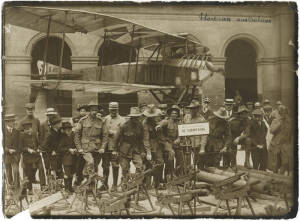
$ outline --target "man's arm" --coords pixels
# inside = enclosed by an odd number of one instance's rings
[[[102,144],[100,149],[103,150],[105,150],[108,144],[109,136],[109,131],[106,121],[104,121],[103,126],[103,135]]]

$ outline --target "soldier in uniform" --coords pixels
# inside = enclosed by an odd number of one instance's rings
[[[235,167],[236,165],[237,146],[238,144],[242,144],[244,145],[246,150],[245,153],[246,153],[245,160],[245,167],[249,167],[250,153],[249,146],[245,139],[243,140],[239,140],[240,136],[244,133],[248,124],[249,119],[248,116],[248,112],[247,108],[243,105],[238,107],[237,116],[229,118],[229,126],[231,134],[231,138],[232,138],[229,146],[227,152],[223,154],[223,164],[225,168],[230,167]]]
[[[246,108],[247,108],[249,112],[249,116],[250,118],[254,109],[253,102],[250,101],[246,103]]]
[[[125,119],[121,116],[119,114],[119,103],[117,102],[110,102],[109,105],[109,115],[105,117],[103,127],[103,140],[102,145],[100,150],[104,153],[102,164],[103,172],[103,174],[105,178],[105,185],[103,185],[103,189],[108,186],[109,168],[111,163],[112,167],[113,179],[112,191],[116,191],[117,189],[117,185],[119,174],[119,169],[118,148],[114,146],[114,141],[117,130],[125,123]]]
[[[205,148],[207,141],[207,135],[199,135],[195,136],[186,137],[187,144],[185,145],[192,147],[193,150],[195,154],[195,162],[193,162],[197,164],[198,169],[203,169],[205,166],[205,157],[206,157],[204,153],[205,152]],[[204,116],[201,115],[199,111],[200,106],[199,102],[195,101],[190,104],[187,108],[190,108],[190,117],[185,117],[183,121],[184,124],[198,123],[202,123],[207,122],[207,121]],[[187,157],[189,160],[191,157],[189,154]],[[188,159],[186,162],[190,164]],[[207,102],[207,100],[204,101]]]
[[[84,158],[86,162],[84,167],[83,174],[87,176],[91,173],[98,172],[98,166],[101,160],[101,153],[98,151],[100,150],[103,133],[103,121],[96,116],[99,109],[98,101],[91,101],[88,106],[90,113],[86,116],[80,119],[76,128],[75,129],[75,139],[74,137],[76,147],[79,153],[82,153]]]
[[[201,114],[207,121],[211,115],[212,117],[212,112],[210,108],[209,107],[210,102],[211,102],[209,98],[208,97],[204,97],[202,100],[202,105]]]
[[[15,115],[13,114],[7,114],[4,118],[5,122],[4,137],[4,156],[5,170],[8,184],[14,186],[19,187],[20,184],[19,181],[20,176],[19,173],[20,151],[19,146],[19,132],[15,127]]]
[[[61,119],[59,116],[55,116],[50,122],[51,128],[50,126],[50,131],[45,140],[45,141],[42,146],[43,150],[48,157],[49,155],[50,161],[50,170],[53,171],[58,179],[62,179],[63,177],[62,162],[62,157],[59,151],[58,146],[62,135],[61,131],[61,127],[62,123],[61,124]]]
[[[259,170],[266,170],[267,166],[267,156],[266,137],[268,129],[267,126],[263,120],[263,112],[259,109],[257,109],[252,112],[253,118],[249,123],[246,130],[246,137],[250,138],[251,140],[251,156],[253,164],[253,168]]]
[[[76,155],[76,163],[75,167],[76,173],[76,178],[75,185],[78,186],[80,185],[83,179],[83,170],[85,163],[85,159],[84,161],[83,155],[77,152]],[[84,117],[88,114],[88,106],[85,104],[78,104],[77,109],[77,110],[79,113],[77,116],[72,119],[73,121],[73,131],[75,131],[75,129],[77,126],[80,119]]]
[[[22,127],[24,132],[20,134],[20,141],[19,145],[23,155],[24,170],[25,178],[26,176],[29,182],[28,185],[29,194],[32,194],[32,183],[34,182],[34,178],[35,174],[33,174],[35,170],[34,171],[35,168],[39,170],[39,177],[41,188],[42,191],[43,189],[44,191],[46,182],[45,181],[45,175],[43,167],[42,160],[38,143],[38,137],[36,131],[33,130],[33,125],[31,122],[27,122],[22,124]]]
[[[51,128],[51,123],[50,123],[58,114],[55,110],[54,108],[47,108],[46,113],[47,119],[45,122],[41,123],[41,137],[40,135],[41,140],[40,144],[42,144],[46,141],[46,137],[49,135]],[[46,153],[43,153],[43,154],[45,165],[47,175],[51,174],[50,173],[50,161],[51,156]]]
[[[143,126],[139,118],[142,115],[138,107],[131,107],[128,121],[125,122],[118,130],[115,136],[115,142],[114,147],[118,148],[118,152],[120,157],[119,159],[122,170],[122,181],[125,182],[128,178],[129,173],[130,169],[130,162],[132,161],[136,169],[136,173],[139,173],[143,171],[143,159],[146,155],[146,151],[143,144],[144,134]]]
[[[283,105],[278,106],[278,112],[281,118],[275,118],[272,122],[270,127],[270,131],[273,135],[270,145],[269,152],[269,167],[273,172],[283,174],[292,170],[293,160],[293,138],[291,121],[288,115],[288,109]]]
[[[160,130],[161,141],[162,145],[163,143],[165,155],[164,153],[165,170],[164,174],[165,174],[164,180],[165,182],[169,181],[169,179],[175,175],[174,172],[174,163],[175,153],[176,151],[181,153],[179,150],[180,139],[178,135],[178,126],[181,122],[180,115],[180,110],[178,106],[177,105],[173,105],[172,107],[168,109],[167,114],[168,114],[168,118],[161,121],[156,129]],[[184,165],[183,164],[182,160],[180,163],[176,158],[176,166],[180,167],[180,165]]]
[[[77,150],[74,141],[74,134],[72,130],[72,126],[70,122],[62,122],[62,132],[63,132],[59,142],[58,149],[57,151],[61,154],[63,167],[64,169],[64,179],[65,189],[69,192],[73,192],[72,185],[72,180],[75,170],[75,163],[76,163],[75,159],[76,155],[75,155]]]
[[[231,137],[230,132],[228,121],[227,122],[228,117],[226,109],[224,107],[220,107],[218,110],[213,112],[214,116],[209,119],[209,133],[206,148],[207,158],[206,156],[207,162],[207,166],[221,167],[220,166],[221,154],[227,150],[231,141]]]
[[[151,168],[152,166],[151,161],[159,165],[156,170],[155,170],[153,175],[154,179],[154,188],[157,189],[162,181],[163,163],[164,163],[163,154],[163,147],[159,141],[159,135],[157,129],[156,131],[156,126],[158,125],[161,120],[161,111],[158,109],[153,105],[149,105],[147,109],[144,111],[145,119],[143,122],[144,132],[144,146],[146,150],[147,154],[147,159],[145,160],[146,170]],[[149,186],[151,182],[151,181],[150,175],[146,181]]]

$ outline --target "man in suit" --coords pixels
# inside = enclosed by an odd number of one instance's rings
[[[4,140],[4,159],[7,182],[11,185],[18,187],[19,187],[20,183],[19,182],[19,165],[20,159],[19,138],[19,132],[15,127],[15,115],[13,114],[8,114],[3,118],[5,119]]]
[[[253,168],[259,170],[266,170],[267,166],[267,156],[266,137],[268,129],[267,126],[263,120],[263,113],[261,109],[257,109],[252,112],[253,118],[250,122],[246,130],[246,137],[250,138],[251,140],[251,155],[253,163]]]
[[[232,117],[233,113],[234,101],[233,99],[225,99],[224,105],[226,110],[227,115],[229,118]]]

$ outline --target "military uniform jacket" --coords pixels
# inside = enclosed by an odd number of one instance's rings
[[[132,154],[136,153],[137,154],[145,153],[144,144],[143,146],[144,132],[142,122],[138,121],[134,123],[130,120],[124,123],[117,132],[116,135],[115,143],[115,147],[119,147],[119,152],[123,157],[132,158]]]
[[[105,117],[103,129],[103,139],[101,148],[105,150],[114,151],[116,151],[115,142],[115,136],[117,132],[118,129],[125,123],[125,119],[122,116],[118,115],[114,118],[113,118],[109,115]]]
[[[268,130],[268,129],[264,121],[263,122],[262,120],[260,125],[256,120],[252,119],[246,129],[246,136],[251,139],[252,146],[263,145],[264,148],[266,148],[266,137]]]
[[[292,139],[293,141],[292,135],[292,131],[291,122],[289,118],[284,119],[280,117],[281,118],[274,119],[270,127],[270,132],[274,135],[271,141],[271,144],[275,150],[279,150],[282,148],[286,148],[287,145],[292,144]]]
[[[149,122],[147,118],[143,121],[144,135],[144,141],[143,139],[144,146],[147,152],[157,152],[157,149],[160,148],[159,144],[160,137],[159,133],[155,128],[157,125],[150,122]]]
[[[75,143],[74,140],[74,133],[72,133],[71,136],[65,135],[67,134],[62,134],[58,147],[58,151],[62,156],[62,161],[63,165],[69,166],[74,164],[75,155],[71,154],[72,153],[68,150],[71,149],[76,149]]]
[[[22,151],[23,155],[23,159],[24,163],[36,163],[39,159],[40,161],[40,154],[38,153],[30,153],[28,152],[28,148],[30,148],[37,151],[39,148],[38,143],[38,139],[37,134],[33,132],[32,134],[21,133],[20,136],[19,142],[20,150]]]
[[[49,133],[46,138],[45,141],[42,146],[43,151],[44,151],[49,154],[51,154],[53,150],[54,151],[57,153],[58,153],[58,147],[60,140],[62,136],[62,133],[59,131],[55,131],[55,130],[51,128]]]
[[[13,128],[10,129],[12,129],[11,131],[6,127],[5,126],[4,135],[4,158],[6,163],[19,162],[20,158],[19,138],[19,132],[17,129]],[[9,153],[8,150],[8,149],[13,149],[17,152],[13,153]]]
[[[166,142],[173,143],[178,137],[178,125],[182,123],[180,119],[173,121],[175,120],[169,119],[164,119],[166,120],[162,120],[159,124],[162,128],[161,129],[161,140],[162,142]]]
[[[231,137],[229,125],[227,121],[225,120],[220,119],[214,116],[209,119],[209,132],[208,139],[206,147],[206,151],[213,151],[211,152],[220,151],[223,147],[228,147],[231,141]]]
[[[93,119],[90,114],[85,117],[81,118],[77,125],[75,129],[75,144],[77,149],[80,150],[82,149],[85,152],[91,152],[99,150],[101,146],[101,143],[103,135],[103,121],[100,119],[96,117]]]
[[[202,109],[200,112],[200,114],[206,119],[204,120],[208,120],[213,114],[213,112],[209,109],[207,109],[205,113]]]
[[[26,116],[21,120],[20,121],[18,125],[18,130],[20,131],[24,131],[24,129],[23,125],[26,123],[32,123],[32,131],[37,134],[38,142],[40,145],[41,143],[41,127],[40,122],[37,118],[33,117],[30,117]]]

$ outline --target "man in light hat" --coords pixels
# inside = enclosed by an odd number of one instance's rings
[[[117,185],[119,174],[119,168],[118,149],[120,148],[113,146],[115,145],[114,141],[117,130],[125,123],[125,118],[119,115],[119,103],[117,102],[110,102],[109,105],[109,115],[105,117],[103,127],[103,140],[102,145],[100,150],[104,153],[103,156],[102,166],[103,170],[103,174],[105,178],[105,184],[102,188],[108,187],[108,183],[109,171],[110,164],[112,165],[113,183],[111,190],[112,191],[116,191],[117,189]]]
[[[146,155],[146,151],[143,144],[144,134],[143,126],[139,118],[142,115],[138,107],[131,107],[130,111],[129,118],[124,124],[120,126],[115,136],[115,142],[114,147],[119,149],[117,151],[120,157],[119,159],[122,170],[122,182],[126,182],[129,179],[130,163],[132,161],[136,169],[136,173],[139,173],[143,171],[143,159]]]
[[[61,121],[62,121],[60,117],[56,115],[56,116],[51,119],[50,122],[50,130],[46,137],[45,141],[42,146],[44,152],[47,157],[50,157],[46,160],[49,160],[50,164],[49,168],[50,172],[49,173],[53,172],[58,179],[63,179],[62,161],[62,157],[61,154],[58,149],[59,143],[62,136],[61,129],[62,124]]]
[[[207,156],[206,158],[207,162],[207,166],[209,166],[220,167],[220,163],[221,157],[220,153],[227,151],[231,141],[231,136],[228,122],[228,118],[227,111],[224,107],[220,107],[218,110],[213,112],[214,116],[209,119],[209,132],[208,139],[206,147]]]
[[[40,135],[41,141],[41,146],[45,141],[46,143],[46,138],[49,134],[51,129],[51,125],[50,121],[54,119],[58,114],[55,110],[54,108],[47,108],[46,110],[46,114],[47,120],[42,123],[41,124],[41,137]],[[47,174],[49,174],[50,170],[50,159],[51,157],[45,153],[43,153],[44,161]]]
[[[72,119],[73,121],[74,126],[75,126],[76,128],[77,124],[81,118],[85,117],[88,113],[88,105],[84,104],[78,104],[77,107],[77,109],[76,109],[78,113],[78,115]]]
[[[186,137],[185,142],[186,140],[185,146],[190,147],[194,150],[195,156],[195,162],[193,162],[197,164],[198,169],[203,169],[205,166],[205,147],[207,143],[207,135],[198,135],[196,136]],[[201,115],[199,111],[200,105],[198,101],[194,101],[188,106],[186,107],[190,109],[190,117],[185,117],[183,121],[184,124],[201,123],[207,122],[207,121],[204,116]],[[189,159],[192,157],[189,155],[187,155],[187,158]],[[204,101],[207,102],[207,101],[208,100]]]
[[[257,170],[266,170],[267,166],[267,152],[266,137],[268,129],[268,127],[267,126],[263,120],[263,112],[259,109],[257,109],[252,112],[253,118],[249,123],[246,130],[246,137],[247,137],[251,139],[251,156],[253,164],[253,168]]]
[[[263,103],[263,106],[270,105],[271,105],[271,104],[270,100],[266,99],[265,99]]]
[[[143,122],[144,132],[144,145],[146,152],[146,158],[144,162],[145,162],[146,170],[152,168],[152,162],[159,165],[153,174],[154,180],[154,188],[157,190],[162,183],[163,163],[164,165],[163,152],[163,146],[159,141],[159,133],[156,129],[156,128],[161,120],[161,116],[162,114],[160,110],[158,109],[153,105],[148,105],[148,107],[143,113],[146,118],[145,118]],[[146,177],[146,182],[148,186],[148,188],[151,184],[151,176]]]
[[[231,117],[233,113],[234,101],[233,99],[225,99],[224,105],[226,110],[227,116],[230,117]]]
[[[15,115],[13,114],[6,114],[4,118],[5,122],[4,137],[4,156],[5,170],[8,184],[17,187],[19,187],[20,183],[19,184],[20,179],[19,170],[20,154],[21,152],[19,146],[19,132],[15,127]]]
[[[40,152],[41,151],[38,144],[38,138],[37,134],[35,130],[33,130],[32,123],[30,122],[26,122],[22,124],[23,131],[20,135],[20,141],[19,145],[23,155],[24,170],[24,174],[27,178],[29,182],[27,187],[29,191],[28,194],[32,195],[32,183],[34,183],[35,182],[34,177],[35,176],[34,172],[35,172],[37,168],[39,171],[39,177],[41,188],[42,191],[43,189],[44,191],[46,182],[45,181],[45,176],[41,157]]]
[[[240,105],[238,109],[236,116],[230,118],[228,122],[229,122],[229,126],[231,135],[231,140],[230,144],[228,148],[229,151],[223,154],[223,164],[225,168],[231,167],[235,167],[236,165],[237,145],[240,144],[244,146],[245,148],[245,161],[244,166],[248,168],[250,168],[250,153],[249,140],[243,139],[245,140],[240,140],[240,138],[244,133],[247,127],[249,122],[248,114],[248,110],[244,105]]]
[[[101,160],[102,154],[101,145],[103,134],[103,122],[101,119],[97,118],[97,114],[99,110],[99,106],[98,101],[92,100],[88,105],[90,113],[86,116],[80,119],[76,128],[75,129],[75,139],[74,137],[76,147],[79,153],[83,154],[83,158],[86,160],[85,166],[83,171],[83,175],[88,176],[98,172],[98,166]]]

